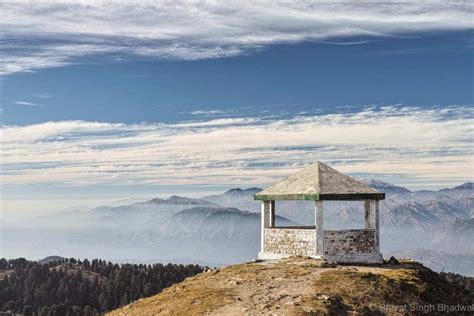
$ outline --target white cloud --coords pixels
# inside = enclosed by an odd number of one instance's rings
[[[14,126],[3,126],[0,130],[2,153],[3,185],[49,184],[90,185],[156,184],[165,185],[262,185],[293,172],[304,164],[319,160],[329,162],[343,172],[373,174],[379,177],[397,177],[401,181],[440,185],[472,180],[473,151],[472,138],[474,122],[472,110],[464,108],[428,109],[394,107],[370,108],[355,114],[336,114],[267,120],[253,118],[221,119],[173,124],[118,124],[76,121],[50,122],[22,127]]]
[[[15,101],[14,104],[17,105],[25,106],[36,107],[42,107],[42,105],[32,102],[22,101]]]
[[[206,111],[200,110],[196,111],[193,111],[188,114],[190,114],[196,116],[214,116],[221,115],[225,114],[226,111],[220,110],[208,110]]]
[[[294,43],[302,41],[321,41],[332,39],[329,43],[345,44],[337,38],[352,36],[389,36],[427,31],[473,29],[472,6],[468,1],[366,2],[346,1],[340,2],[318,1],[227,1],[223,2],[205,1],[182,1],[120,0],[100,1],[86,0],[38,1],[18,0],[0,2],[0,35],[3,51],[0,55],[0,74],[6,74],[68,64],[73,57],[107,53],[132,54],[165,58],[193,59],[214,58],[242,54],[254,49],[277,43]],[[358,43],[347,40],[346,44]]]
[[[48,93],[43,93],[45,94],[37,94],[33,95],[33,97],[41,99],[49,99],[54,97],[53,95]]]

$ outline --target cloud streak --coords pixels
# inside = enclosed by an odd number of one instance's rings
[[[235,1],[223,2],[197,1],[159,1],[143,0],[139,1],[123,0],[99,1],[88,0],[34,1],[0,1],[0,33],[2,48],[0,55],[0,75],[70,64],[77,57],[101,54],[130,54],[140,56],[191,60],[241,55],[272,44],[330,40],[331,43],[345,44],[337,39],[356,36],[363,37],[394,36],[429,31],[447,31],[473,29],[472,7],[468,1],[447,2],[443,1],[394,2],[356,2],[300,1],[296,2],[280,1]],[[347,41],[346,44],[363,43],[365,41]]]
[[[14,104],[17,105],[23,106],[36,107],[42,107],[42,105],[32,102],[22,101],[15,101]]]
[[[473,148],[470,136],[473,132],[474,120],[472,110],[464,108],[424,109],[389,106],[380,108],[368,108],[361,112],[350,114],[332,114],[281,119],[249,118],[227,118],[172,124],[119,124],[77,121],[50,122],[27,126],[3,126],[0,130],[2,153],[3,185],[64,185],[71,186],[141,184],[178,185],[261,185],[269,183],[298,169],[304,164],[319,160],[328,162],[342,171],[357,174],[368,174],[381,178],[393,178],[400,184],[418,183],[443,185],[472,180]]]

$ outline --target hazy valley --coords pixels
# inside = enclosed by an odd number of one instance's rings
[[[157,198],[123,205],[103,206],[86,211],[82,210],[65,211],[53,215],[34,218],[29,221],[12,223],[2,222],[1,257],[11,258],[25,256],[31,259],[54,255],[85,258],[99,257],[122,262],[132,258],[137,262],[167,261],[216,265],[246,261],[255,258],[260,246],[260,203],[253,201],[253,196],[260,188],[232,189],[222,194],[207,196],[197,199],[175,196],[164,199]],[[385,256],[411,257],[438,271],[443,270],[474,276],[474,210],[473,203],[474,193],[472,183],[468,183],[452,188],[435,191],[412,191],[380,181],[368,181],[371,186],[386,193],[386,198],[381,205],[381,235],[382,251]],[[363,226],[363,204],[358,202],[332,202],[325,205],[325,228],[355,228]],[[276,205],[277,225],[314,225],[313,202],[281,202]]]

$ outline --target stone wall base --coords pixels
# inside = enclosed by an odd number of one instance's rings
[[[259,252],[258,255],[258,259],[265,260],[275,260],[292,257],[293,256],[295,256],[295,254],[285,254],[277,253],[279,254],[274,253],[264,252]],[[322,256],[317,255],[315,256],[308,256],[315,259],[322,259]]]
[[[328,255],[320,256],[318,255],[309,257],[317,259],[322,259],[326,260],[331,263],[350,263],[355,264],[359,263],[364,264],[376,264],[383,263],[383,258],[382,254],[354,254],[350,255]],[[293,254],[283,254],[277,253],[279,254],[264,252],[258,252],[258,259],[265,260],[276,260],[290,257],[295,255]]]
[[[359,263],[364,264],[376,264],[383,263],[383,258],[382,254],[378,253],[375,253],[371,254],[367,254],[333,255],[324,255],[323,258],[329,262],[332,263],[348,263],[355,264]]]

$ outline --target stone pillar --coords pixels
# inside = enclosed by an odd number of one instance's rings
[[[371,212],[370,211],[371,206],[370,204],[370,200],[366,200],[364,201],[365,217],[365,229],[371,229],[371,225],[370,216]]]
[[[380,248],[379,231],[379,201],[377,200],[375,200],[371,203],[373,203],[374,215],[374,226],[373,224],[375,231],[375,248],[378,253],[380,252]]]
[[[323,201],[315,201],[315,219],[316,241],[316,255],[323,256],[324,254],[324,241],[323,220]]]
[[[268,228],[271,227],[271,223],[272,217],[271,218],[272,208],[272,202],[274,201],[262,201],[262,223],[264,228]]]
[[[261,251],[263,254],[264,250],[265,234],[265,229],[271,227],[272,217],[271,218],[272,208],[272,204],[274,205],[274,201],[262,201],[261,206],[261,217],[262,215],[261,222]],[[274,212],[274,207],[273,208],[273,214]]]
[[[377,200],[372,200],[368,201],[365,201],[365,228],[367,229],[371,229],[375,230],[375,247],[378,253],[379,251],[380,246],[379,239],[379,201]]]
[[[270,201],[269,212],[269,227],[273,228],[274,227],[276,226],[275,221],[275,201]]]

